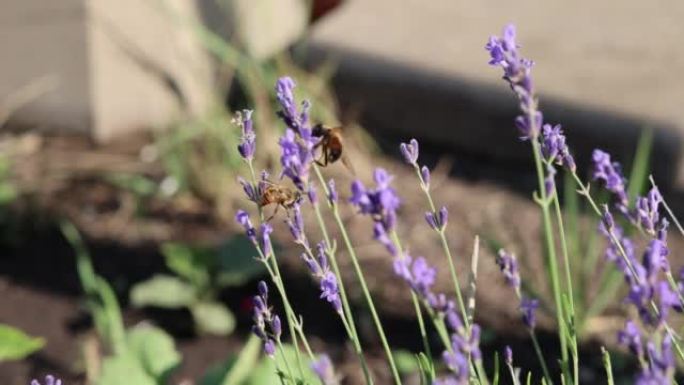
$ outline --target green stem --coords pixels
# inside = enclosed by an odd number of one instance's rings
[[[554,384],[550,376],[547,366],[545,362],[544,357],[537,339],[536,335],[533,330],[528,330],[533,343],[534,348],[543,371],[545,377],[548,384],[550,385]]]
[[[453,259],[445,232],[445,227],[441,229],[436,230],[440,237],[443,250],[448,261],[451,277],[455,287],[454,288],[456,294],[459,307],[463,319],[467,329],[470,330],[470,325],[471,321],[468,316],[461,291],[459,282],[453,261]],[[435,205],[428,187],[425,183],[419,168],[418,168],[417,164],[413,166],[421,183],[421,187],[425,194],[429,205],[432,212],[436,214],[437,213]]]
[[[336,256],[332,249],[332,244],[318,204],[314,203],[313,205],[319,227],[322,233],[328,249],[331,263],[335,275],[339,284],[340,295],[343,307],[344,317],[348,326],[348,334],[354,345],[355,351],[360,360],[364,374],[365,379],[367,384],[373,384],[373,382],[362,348],[346,292],[345,286],[338,265]],[[318,167],[314,165],[320,183],[323,188],[326,198],[329,193],[328,188]]]
[[[287,371],[290,378],[294,380],[294,378],[289,364],[287,360],[283,346],[279,338],[277,340],[278,347],[281,353],[281,355]],[[275,361],[275,356],[274,359]]]
[[[611,360],[609,352],[603,347],[601,347],[604,365],[607,377],[607,385],[614,385],[614,381],[613,376]]]
[[[353,246],[347,233],[346,228],[339,214],[339,211],[337,205],[333,205],[333,213],[341,233],[361,287],[383,346],[385,351],[395,383],[399,385],[402,383],[389,345],[387,341],[383,327],[376,310],[362,271],[360,266]]]
[[[419,329],[423,343],[425,351],[429,358],[432,363],[432,357],[422,312],[416,293],[411,289],[411,296],[414,307],[415,313],[416,313],[419,325]],[[401,258],[405,258],[401,244],[400,240],[395,230],[391,231],[391,238],[401,256]]]
[[[561,291],[558,274],[558,270],[553,232],[549,210],[549,203],[547,200],[547,195],[544,180],[544,171],[542,165],[540,146],[537,137],[531,138],[538,182],[538,189],[541,199],[539,203],[542,210],[543,221],[550,275],[556,310],[556,315],[559,331],[560,346],[563,370],[566,371],[568,361],[567,344],[561,298]]]
[[[564,227],[563,218],[557,193],[554,182],[553,199],[555,211],[556,219],[558,226],[564,262],[565,276],[567,286],[570,312],[567,317],[571,337],[570,342],[572,346],[571,350],[573,357],[573,372],[574,384],[579,384],[579,360],[577,354],[577,335],[575,327],[575,316],[576,318],[574,299],[574,292],[572,282],[571,266],[570,265],[569,256]]]

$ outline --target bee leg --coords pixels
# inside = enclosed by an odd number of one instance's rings
[[[270,217],[265,220],[267,222],[268,222],[272,219],[274,218],[277,213],[280,206],[281,205],[276,205],[276,207]]]

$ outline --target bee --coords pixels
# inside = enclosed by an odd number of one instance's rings
[[[284,208],[289,216],[289,210],[293,208],[295,204],[301,200],[301,195],[300,191],[292,189],[288,187],[268,181],[264,180],[260,182],[262,183],[260,199],[258,202],[259,207],[264,207],[272,204],[276,204],[276,208],[270,217],[265,221],[270,221],[276,214],[281,206]]]
[[[351,163],[344,149],[344,141],[342,133],[342,127],[328,127],[321,124],[317,124],[312,129],[312,136],[320,138],[319,142],[314,146],[314,149],[321,148],[321,156],[314,161],[320,166],[324,167],[341,159],[344,165],[354,174],[354,171]]]

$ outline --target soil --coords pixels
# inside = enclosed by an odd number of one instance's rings
[[[54,224],[61,218],[68,218],[85,234],[97,272],[111,282],[124,306],[127,325],[150,319],[172,332],[185,359],[173,382],[198,378],[210,367],[236,352],[249,331],[250,315],[243,302],[254,292],[255,282],[221,295],[239,318],[238,332],[227,338],[196,337],[187,313],[137,310],[127,307],[126,294],[132,285],[166,269],[157,249],[160,243],[171,240],[213,245],[236,234],[240,230],[216,212],[211,202],[186,197],[171,199],[152,197],[139,201],[136,195],[111,184],[102,175],[110,171],[140,173],[156,179],[162,172],[158,164],[141,161],[140,152],[150,139],[144,137],[100,147],[78,138],[14,137],[16,170],[13,178],[23,193],[2,218],[0,257],[0,320],[48,340],[46,348],[22,362],[0,364],[0,383],[10,385],[26,384],[28,379],[50,372],[60,374],[68,385],[84,383],[80,346],[92,332],[90,320],[81,304],[72,251]],[[493,353],[509,343],[516,353],[516,364],[539,373],[532,349],[519,320],[515,296],[505,285],[494,262],[495,245],[502,245],[520,255],[524,277],[531,278],[542,299],[548,298],[539,238],[540,220],[536,206],[527,198],[486,182],[471,182],[450,178],[451,164],[438,163],[431,177],[435,201],[448,207],[450,215],[448,233],[462,286],[465,291],[475,236],[480,236],[476,321],[484,327],[482,342],[487,367],[491,368]],[[371,237],[371,223],[345,207],[343,218],[354,242],[370,287],[392,343],[410,350],[419,350],[418,330],[408,301],[409,292],[393,275],[389,256]],[[358,367],[332,312],[323,312],[314,286],[298,257],[299,251],[288,243],[289,233],[278,215],[273,221],[276,239],[283,247],[280,257],[288,290],[297,302],[316,351],[329,351],[348,384],[361,383]],[[425,203],[412,170],[396,160],[379,157],[364,161],[390,170],[404,200],[399,219],[401,239],[413,255],[423,255],[439,268],[437,291],[453,294],[440,242],[424,223]],[[582,348],[587,366],[582,368],[583,383],[600,384],[603,376],[599,345],[615,346],[615,331],[623,325],[624,316],[615,305],[594,323]],[[348,289],[378,384],[389,383],[389,375],[358,285],[349,283]],[[553,356],[557,349],[550,316],[540,315],[541,346]],[[337,239],[340,266],[345,282],[357,282],[339,234],[331,229],[331,237]],[[324,171],[343,186],[354,176],[335,164]],[[684,242],[673,234],[670,238],[671,255],[676,258],[684,252]],[[312,240],[320,239],[313,217],[304,218]],[[359,178],[370,181],[370,167],[359,168]],[[681,260],[673,260],[673,267],[681,266]],[[623,374],[629,372],[628,365],[621,369]],[[589,298],[595,288],[588,287]],[[557,364],[549,362],[552,372]]]

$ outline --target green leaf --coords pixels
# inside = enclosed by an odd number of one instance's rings
[[[421,376],[421,383],[426,385],[430,385],[434,382],[435,376],[434,365],[430,360],[424,352],[420,352],[416,357]]]
[[[0,362],[7,360],[19,360],[24,358],[38,350],[42,349],[45,344],[44,338],[31,337],[19,329],[4,324],[0,324]]]
[[[642,192],[647,183],[649,167],[649,163],[653,139],[653,130],[647,127],[643,130],[636,147],[635,154],[630,173],[628,189],[628,194],[630,201],[630,206],[632,206],[637,195]]]
[[[253,371],[261,350],[261,342],[260,338],[253,334],[252,334],[247,342],[243,347],[234,365],[226,375],[223,380],[222,385],[238,385],[243,383]]]
[[[399,350],[393,352],[394,361],[400,374],[404,375],[409,374],[416,372],[419,368],[419,366],[415,356],[413,353],[405,350]]]
[[[280,383],[280,378],[276,370],[276,362],[279,369],[283,370],[287,375],[287,367],[284,362],[291,368],[296,379],[308,384],[316,384],[320,382],[310,368],[310,361],[306,357],[302,356],[302,368],[304,372],[304,378],[300,378],[297,366],[296,354],[294,349],[291,345],[287,344],[283,346],[284,355],[279,349],[276,353],[276,360],[265,356],[254,369],[253,373],[248,379],[244,385],[253,385],[276,384]]]
[[[214,253],[207,249],[199,248],[179,243],[169,243],[162,244],[161,251],[165,258],[166,264],[172,271],[191,282],[197,289],[207,286],[209,282],[209,272],[211,268],[215,263],[216,257]]]
[[[241,385],[253,372],[261,351],[261,340],[256,335],[251,334],[249,339],[243,346],[238,356],[231,356],[225,362],[212,366],[197,384],[201,385]]]
[[[136,356],[130,353],[125,353],[120,355],[108,357],[103,361],[100,377],[96,382],[97,385],[158,385],[153,377],[146,372],[141,362],[137,360]]]
[[[261,275],[265,274],[265,269],[262,263],[258,262],[254,257],[256,252],[253,245],[246,236],[237,236],[232,238],[221,247],[218,253],[220,272],[218,279],[219,286],[228,287],[240,286]]]
[[[201,302],[192,306],[191,309],[192,314],[199,332],[204,333],[224,336],[233,332],[236,325],[236,321],[234,316],[230,310],[220,303],[214,302]]]
[[[235,356],[228,357],[228,359],[221,363],[216,364],[209,368],[199,381],[198,384],[201,385],[219,385],[223,384],[224,379],[236,366],[237,360]]]
[[[158,383],[164,383],[173,370],[181,363],[181,357],[175,347],[173,339],[165,332],[161,329],[150,325],[139,325],[129,330],[127,336],[127,344],[129,354],[133,355],[149,375],[156,379]]]
[[[18,194],[16,188],[12,184],[0,182],[0,205],[11,203],[16,198]]]
[[[196,294],[194,288],[189,284],[176,277],[165,275],[156,275],[149,280],[136,284],[132,289],[130,295],[131,302],[134,306],[139,307],[148,306],[173,309],[176,308],[189,307],[192,303],[196,301]]]

